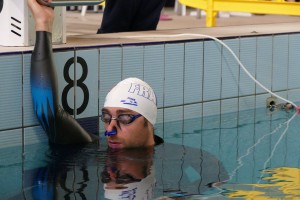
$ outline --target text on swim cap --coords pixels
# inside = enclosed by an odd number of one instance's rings
[[[135,106],[139,106],[138,105],[135,99],[133,98],[127,97],[127,99],[123,100],[120,101],[124,104],[126,104]]]
[[[145,98],[151,101],[156,105],[156,98],[154,93],[151,88],[145,86],[140,84],[132,83],[131,84],[131,85],[128,91],[130,93],[132,93]]]

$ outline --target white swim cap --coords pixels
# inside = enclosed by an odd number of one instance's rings
[[[115,107],[126,108],[139,113],[145,117],[153,126],[156,122],[157,114],[156,95],[150,86],[145,82],[137,78],[127,78],[116,85],[107,95],[105,100],[104,107]]]

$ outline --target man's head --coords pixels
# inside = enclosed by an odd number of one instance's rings
[[[156,121],[157,114],[156,97],[154,92],[150,86],[145,82],[137,78],[128,78],[118,83],[108,94],[107,94],[102,112],[102,121],[104,121],[106,131],[105,135],[108,136],[108,143],[111,148],[121,148],[142,147],[154,145],[153,131],[153,127]]]

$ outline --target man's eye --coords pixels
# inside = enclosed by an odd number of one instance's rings
[[[103,118],[110,118],[110,116],[106,114],[102,114]]]
[[[130,115],[126,114],[122,114],[124,115],[120,115],[119,118],[121,120],[125,120],[126,121],[131,119]]]

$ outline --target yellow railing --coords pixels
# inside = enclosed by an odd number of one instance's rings
[[[300,16],[300,3],[296,2],[286,2],[283,0],[270,1],[262,0],[179,0],[180,3],[187,6],[195,8],[200,9],[206,12],[206,27],[212,27],[216,25],[216,16],[219,11],[238,12],[245,12],[261,14],[272,14],[287,15],[291,15]]]

